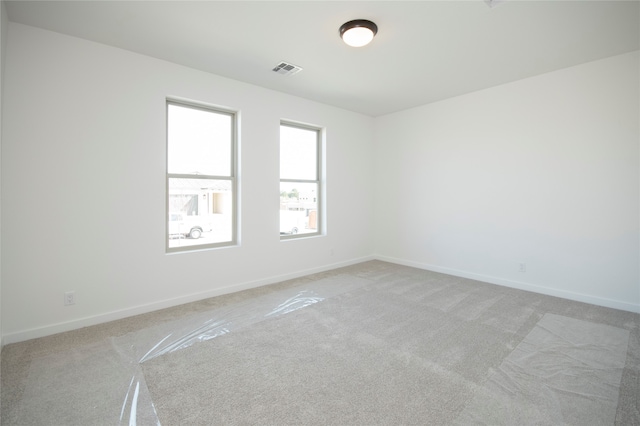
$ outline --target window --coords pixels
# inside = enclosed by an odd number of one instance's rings
[[[166,231],[167,251],[177,251],[235,244],[236,238],[236,182],[235,175],[236,117],[234,113],[202,106],[167,100],[167,222]]]
[[[321,182],[320,178],[321,162],[321,129],[288,123],[281,123],[280,130],[280,234],[282,239],[321,234],[321,228]]]

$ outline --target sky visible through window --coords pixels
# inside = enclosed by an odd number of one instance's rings
[[[168,172],[174,174],[193,174],[217,176],[231,176],[231,148],[232,116],[198,109],[169,104],[168,123]]]
[[[317,180],[317,131],[287,126],[280,126],[280,179]]]

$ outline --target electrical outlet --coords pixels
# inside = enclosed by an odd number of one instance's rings
[[[518,264],[519,266],[519,272],[523,272],[522,273],[526,272],[526,263],[522,262]]]
[[[75,293],[74,291],[64,292],[64,305],[66,306],[75,304]]]
[[[334,250],[332,247],[330,250],[330,256],[333,256],[334,254]]]

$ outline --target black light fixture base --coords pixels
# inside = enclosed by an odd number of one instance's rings
[[[377,34],[378,29],[377,25],[373,22],[368,20],[362,19],[353,20],[345,23],[339,29],[341,38],[345,32],[349,30],[354,28],[363,27],[371,30],[374,36]]]

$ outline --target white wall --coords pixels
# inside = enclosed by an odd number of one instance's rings
[[[367,259],[375,252],[379,258],[481,280],[629,310],[640,310],[640,239],[639,52],[598,61],[375,119],[109,47],[14,23],[2,22],[2,44],[9,38],[3,87],[2,168],[2,284],[1,319],[6,343],[101,322]],[[164,97],[181,97],[241,110],[241,243],[239,247],[169,255],[164,250],[165,156]],[[327,126],[328,200],[328,236],[280,243],[278,233],[278,123],[281,118]],[[76,306],[63,307],[63,292],[76,290]],[[524,262],[528,270],[518,273],[518,264]]]
[[[640,311],[639,240],[639,140],[639,55],[634,52],[550,73],[386,116],[376,119],[377,178],[376,199],[376,251],[381,258],[424,268],[627,310]],[[519,263],[526,263],[526,272],[519,272]]]
[[[8,19],[4,0],[0,0],[0,154],[2,150],[2,114],[3,92],[4,82],[6,49],[8,26]],[[2,265],[1,244],[0,247],[0,349],[4,343],[4,339],[2,335],[2,315],[1,311],[2,299]],[[0,239],[1,237],[1,204],[1,178],[0,181]],[[0,176],[2,175],[1,170],[1,155],[0,158]]]
[[[2,325],[6,342],[17,341],[275,281],[366,259],[373,251],[373,149],[372,118],[260,88],[133,53],[10,22],[6,73],[3,152],[2,233],[3,270]],[[168,95],[238,109],[241,116],[241,243],[239,247],[169,255],[165,254],[165,99]],[[279,194],[278,144],[280,118],[327,126],[328,236],[280,242],[278,222]],[[63,292],[76,291],[76,306],[63,307]]]

